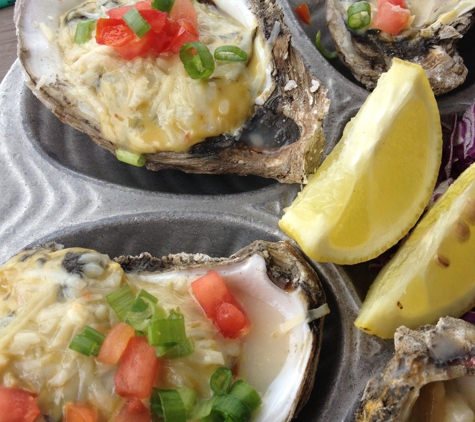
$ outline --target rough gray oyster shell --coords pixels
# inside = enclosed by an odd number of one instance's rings
[[[259,30],[272,48],[272,81],[274,86],[264,104],[255,104],[253,116],[247,120],[238,134],[228,134],[206,139],[190,148],[187,152],[159,152],[146,154],[146,167],[152,170],[177,169],[187,172],[208,174],[219,173],[232,173],[242,175],[256,175],[276,179],[281,182],[296,183],[306,182],[307,175],[314,172],[323,154],[324,140],[322,133],[322,121],[328,111],[329,103],[326,97],[326,89],[307,71],[301,58],[291,44],[291,33],[284,21],[282,9],[272,0],[243,0],[242,4],[254,14],[259,23]],[[43,33],[45,26],[53,34],[57,31],[59,18],[62,14],[80,4],[84,0],[19,0],[16,4],[15,18],[18,38],[18,55],[26,74],[26,82],[36,96],[62,121],[87,134],[99,145],[114,153],[117,147],[112,139],[106,139],[102,132],[98,118],[85,111],[83,106],[71,93],[70,87],[62,76],[62,60],[56,44],[46,41]],[[260,140],[255,144],[255,133]]]
[[[465,81],[468,71],[462,59],[457,50],[457,43],[473,24],[475,17],[473,9],[459,16],[451,22],[446,24],[440,22],[431,25],[412,27],[394,36],[375,29],[355,31],[349,30],[344,19],[345,9],[342,0],[326,0],[326,17],[328,26],[341,60],[351,71],[357,80],[371,90],[375,88],[379,76],[388,70],[394,57],[420,64],[425,70],[432,89],[436,95],[444,94],[458,87]]]
[[[422,387],[434,381],[445,381],[467,376],[475,376],[475,326],[463,320],[450,317],[445,317],[440,319],[437,325],[429,325],[423,326],[416,330],[411,330],[403,326],[398,329],[394,337],[395,349],[394,357],[390,360],[381,374],[371,379],[367,385],[357,409],[353,420],[359,422],[394,421],[407,421]]]

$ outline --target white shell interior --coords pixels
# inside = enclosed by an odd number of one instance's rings
[[[304,322],[308,310],[308,306],[302,291],[298,289],[290,293],[280,289],[269,280],[266,273],[266,264],[263,258],[256,254],[240,263],[214,268],[225,280],[227,285],[244,308],[251,322],[251,332],[244,341],[243,352],[244,358],[240,365],[242,376],[253,385],[260,384],[259,378],[268,377],[269,373],[263,373],[262,365],[269,366],[263,370],[277,374],[263,394],[263,404],[253,418],[255,422],[284,421],[293,410],[298,401],[301,386],[306,377],[307,365],[312,354],[313,335],[305,322],[295,325],[285,337],[287,347],[281,347],[279,328],[280,323],[302,316]],[[190,283],[208,272],[210,268],[203,268],[198,270],[169,273],[159,275],[141,276],[142,280],[151,283],[158,283],[171,277],[183,274],[188,276]],[[267,317],[262,312],[266,304],[278,313]],[[250,344],[256,340],[262,342],[258,346]],[[251,335],[253,331],[260,334],[256,337]],[[247,359],[246,354],[252,353],[252,358]],[[271,356],[275,357],[269,362]]]

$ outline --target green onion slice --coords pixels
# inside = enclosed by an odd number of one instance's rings
[[[152,3],[152,9],[157,9],[157,10],[165,12],[170,13],[171,10],[175,2],[175,0],[153,0]]]
[[[91,327],[85,326],[82,334],[75,335],[72,340],[69,346],[70,349],[80,353],[87,356],[97,356],[105,337],[105,335],[96,330]]]
[[[262,402],[261,398],[255,390],[250,384],[243,380],[237,380],[232,386],[228,394],[235,397],[245,404],[252,412],[259,408]]]
[[[89,40],[91,37],[91,31],[94,25],[94,21],[92,20],[81,20],[83,21],[79,21],[76,27],[76,30],[74,39],[74,43],[78,44],[82,44]]]
[[[220,367],[213,373],[210,379],[210,386],[213,392],[217,395],[222,395],[227,393],[232,382],[232,374],[231,370],[225,367]]]
[[[191,388],[184,386],[180,386],[182,387],[177,387],[176,390],[179,394],[182,400],[184,405],[185,411],[188,414],[191,410],[196,401],[197,397],[197,392]]]
[[[128,12],[123,15],[123,19],[134,33],[141,39],[151,28],[150,24],[144,19],[135,7],[132,7]]]
[[[127,314],[132,306],[135,300],[135,296],[131,289],[129,285],[124,285],[117,290],[110,294],[106,296],[106,300],[110,306],[117,315],[121,321],[125,321]]]
[[[166,344],[173,344],[186,342],[186,336],[184,318],[180,311],[180,314],[171,313],[175,311],[171,311],[169,317],[165,319],[160,319],[152,321],[148,327],[148,340],[150,345],[154,346]]]
[[[250,420],[251,414],[251,409],[239,399],[231,395],[225,394],[226,395],[216,396],[216,399],[213,405],[213,411],[217,411],[226,418],[231,418],[232,421],[237,422],[246,422]]]
[[[190,43],[186,43],[179,49],[179,56],[187,72],[192,79],[204,79],[209,77],[213,74],[215,67],[213,57],[207,47],[202,42],[192,42]]]
[[[191,355],[194,351],[194,344],[192,338],[187,338],[184,342],[178,343],[173,343],[163,344],[155,347],[157,357],[164,359],[172,359],[185,357]]]
[[[132,165],[139,167],[143,167],[146,163],[146,159],[144,155],[142,154],[135,154],[124,150],[118,149],[116,151],[116,156],[118,160],[126,163]]]
[[[200,401],[196,403],[188,414],[188,418],[192,420],[199,420],[203,421],[205,417],[209,416],[211,414],[213,405],[215,401],[216,397],[212,397],[209,399]],[[220,415],[218,415],[220,419],[222,419]]]
[[[247,61],[247,53],[238,47],[233,45],[227,45],[223,46],[217,47],[214,53],[214,57],[216,60],[227,61]]]
[[[322,45],[321,40],[321,31],[317,31],[316,37],[315,44],[318,50],[326,59],[330,60],[338,57],[338,53],[335,51],[332,52],[327,49]]]
[[[161,418],[166,422],[186,422],[186,413],[183,401],[178,391],[173,389],[165,389],[153,388],[152,395],[150,399],[150,404],[151,412]]]
[[[348,27],[353,30],[358,30],[363,28],[369,25],[371,21],[371,7],[369,3],[365,1],[361,1],[354,3],[349,7],[347,11],[348,21]]]

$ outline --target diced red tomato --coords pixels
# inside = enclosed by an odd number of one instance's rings
[[[197,41],[198,37],[188,31],[184,28],[180,27],[178,31],[176,32],[174,36],[170,41],[168,46],[165,51],[171,51],[174,53],[178,53],[180,49],[185,43]]]
[[[116,52],[124,58],[129,60],[144,55],[153,50],[158,54],[169,52],[177,53],[182,45],[188,42],[198,41],[199,37],[197,16],[195,8],[190,0],[176,0],[169,15],[165,12],[160,11],[151,8],[151,0],[139,1],[134,6],[125,6],[112,9],[107,12],[109,19],[99,19],[96,26],[96,40],[98,44],[112,46]],[[132,7],[136,8],[152,28],[141,39],[131,30],[122,18]]]
[[[142,1],[138,2],[134,5],[126,6],[119,7],[111,9],[106,12],[109,17],[112,18],[122,18],[133,6],[136,10],[140,11],[147,10],[151,10],[151,0],[147,0],[149,1]]]
[[[145,55],[149,52],[152,47],[154,36],[153,32],[149,31],[141,38],[135,35],[134,40],[126,45],[114,47],[114,50],[122,57],[127,60],[131,60],[137,57],[140,57]]]
[[[120,359],[125,350],[130,339],[135,336],[135,331],[133,327],[123,322],[118,323],[107,333],[96,360],[104,364],[116,364]]]
[[[126,402],[121,409],[114,419],[114,422],[151,422],[151,413],[150,409],[145,406],[140,400],[136,399],[131,399]]]
[[[114,378],[116,393],[120,396],[128,398],[144,399],[149,397],[159,372],[160,361],[156,356],[155,348],[149,345],[146,337],[132,337],[129,341],[123,355],[117,372]]]
[[[6,387],[0,386],[0,422],[33,422],[40,413],[40,411],[36,403],[36,394],[27,391],[20,388]]]
[[[140,12],[140,13],[145,20],[151,25],[151,29],[154,33],[159,34],[163,30],[167,20],[167,13],[156,10],[144,10]]]
[[[309,8],[307,3],[303,1],[303,3],[296,7],[295,10],[297,14],[304,23],[309,24],[311,23],[311,20]]]
[[[240,305],[232,294],[228,289],[221,277],[216,271],[212,270],[202,277],[192,282],[191,287],[194,295],[200,305],[208,318],[212,319],[215,324],[218,328],[223,336],[232,338],[236,338],[245,334],[249,331],[250,325],[249,321]]]
[[[410,12],[405,5],[404,0],[378,0],[378,10],[372,24],[373,27],[380,30],[393,35],[399,34],[409,21],[411,16]]]
[[[86,405],[77,403],[66,403],[64,410],[64,415],[63,422],[96,422],[98,419],[98,415],[96,411],[92,408]]]
[[[194,35],[199,35],[197,30],[198,26],[197,16],[195,8],[190,0],[175,0],[172,8],[170,12],[170,19],[177,21],[182,26]]]
[[[235,338],[248,333],[250,327],[243,312],[231,303],[221,303],[217,308],[215,318],[216,325],[224,337]]]
[[[123,19],[108,19],[102,18],[97,21],[96,28],[96,42],[102,45],[106,45],[114,47],[123,46],[129,44],[136,38],[138,38],[132,30],[128,26]]]

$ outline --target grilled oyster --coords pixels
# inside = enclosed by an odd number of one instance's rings
[[[405,2],[410,12],[411,17],[405,27],[395,36],[377,29],[370,24],[360,30],[349,30],[347,10],[356,1],[326,0],[326,15],[328,26],[341,60],[351,71],[357,80],[370,89],[374,88],[380,75],[390,67],[392,58],[396,57],[419,64],[424,68],[435,95],[447,93],[465,82],[468,70],[457,50],[457,43],[473,24],[475,1],[445,0],[426,1],[422,0],[409,0]],[[378,7],[377,0],[370,0],[372,21]]]
[[[323,151],[322,121],[328,110],[325,88],[306,70],[303,61],[291,45],[291,35],[279,6],[269,0],[243,0],[232,4],[223,0],[195,2],[200,40],[212,50],[223,44],[237,45],[248,54],[246,63],[217,64],[214,74],[207,80],[193,80],[187,75],[177,54],[150,54],[128,61],[119,56],[112,47],[97,44],[94,37],[82,45],[74,44],[73,39],[78,22],[105,16],[106,10],[117,6],[135,4],[136,0],[94,0],[84,3],[80,0],[22,0],[16,3],[16,20],[20,61],[25,71],[28,85],[39,99],[63,121],[88,134],[95,142],[112,152],[125,151],[146,159],[146,167],[153,170],[172,168],[194,173],[233,173],[243,175],[253,174],[276,179],[285,183],[305,182],[307,174],[315,170]]]
[[[369,381],[355,415],[354,421],[388,421],[473,421],[475,417],[475,326],[462,320],[449,317],[440,319],[436,326],[430,325],[421,327],[417,330],[411,330],[405,327],[400,327],[395,334],[395,355],[385,368],[382,374]]]
[[[12,258],[0,268],[2,296],[0,311],[0,385],[25,389],[37,393],[37,404],[48,421],[61,421],[63,404],[73,400],[95,408],[101,421],[111,420],[126,400],[114,393],[114,375],[118,366],[100,364],[91,356],[84,356],[67,348],[71,339],[87,325],[105,332],[119,320],[107,303],[104,297],[127,282],[135,292],[142,288],[159,299],[159,303],[167,311],[179,307],[184,316],[187,335],[194,341],[194,351],[191,355],[174,360],[162,360],[158,384],[161,388],[192,387],[202,398],[210,395],[209,376],[218,366],[232,367],[261,394],[263,403],[254,416],[253,421],[289,421],[305,402],[313,384],[322,336],[323,318],[306,324],[307,311],[324,305],[325,298],[316,274],[297,249],[287,242],[270,243],[259,240],[228,258],[214,258],[201,254],[176,254],[157,259],[146,253],[136,257],[121,257],[113,261],[107,256],[91,250],[79,248],[63,249],[57,245],[24,251]],[[211,270],[216,270],[239,301],[250,319],[251,329],[243,340],[225,339],[205,316],[189,292],[189,283]]]

